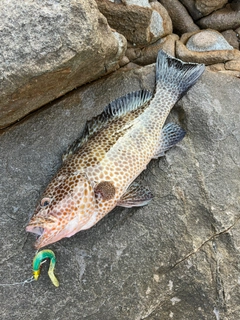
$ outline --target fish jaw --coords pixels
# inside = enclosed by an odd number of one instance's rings
[[[71,220],[63,226],[63,225],[59,228],[57,223],[54,224],[54,221],[45,221],[41,223],[39,223],[32,221],[33,219],[31,221],[27,227],[26,226],[26,231],[29,232],[37,234],[39,236],[36,241],[34,245],[36,249],[39,249],[43,247],[56,242],[66,237],[70,237],[72,236],[79,231],[87,224],[90,219],[91,221],[91,217],[90,215],[80,219],[78,218],[80,217],[76,216]]]

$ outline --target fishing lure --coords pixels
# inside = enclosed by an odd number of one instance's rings
[[[56,262],[56,258],[54,252],[51,250],[45,249],[47,250],[43,250],[37,253],[33,260],[33,276],[35,280],[38,280],[41,270],[41,265],[45,259],[50,259],[50,263],[49,267],[48,274],[54,286],[58,287],[59,286],[59,282],[54,274],[54,270]]]

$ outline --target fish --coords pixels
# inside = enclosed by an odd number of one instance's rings
[[[178,124],[171,123],[165,124],[166,119],[175,103],[195,84],[204,71],[204,65],[184,62],[160,50],[157,57],[156,68],[156,84],[154,93],[147,90],[134,91],[109,103],[101,114],[88,121],[81,135],[67,150],[63,157],[63,164],[44,191],[28,224],[25,231],[38,235],[34,247],[38,249],[67,237],[71,237],[79,231],[89,229],[117,206],[129,208],[147,205],[153,199],[153,194],[147,186],[140,185],[134,181],[146,167],[150,161],[164,155],[166,151],[183,139],[185,132]]]

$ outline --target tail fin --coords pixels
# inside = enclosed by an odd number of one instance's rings
[[[187,63],[180,60],[171,56],[164,52],[165,51],[159,50],[156,66],[156,79],[157,91],[162,89],[171,91],[171,93],[176,94],[179,99],[193,86],[204,71],[205,67],[203,64],[191,63]]]

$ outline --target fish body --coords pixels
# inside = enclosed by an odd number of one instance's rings
[[[148,188],[132,183],[135,179],[146,167],[150,160],[160,156],[184,137],[185,133],[178,125],[172,124],[164,125],[166,118],[175,103],[197,80],[204,71],[204,65],[189,63],[185,63],[160,51],[158,55],[156,67],[156,88],[154,96],[149,92],[144,90],[133,92],[110,103],[100,115],[87,122],[81,138],[74,142],[65,156],[63,165],[47,187],[28,225],[26,230],[40,235],[35,244],[37,249],[66,237],[70,237],[79,231],[87,229],[94,225],[116,206],[132,207],[145,205],[154,197]]]

